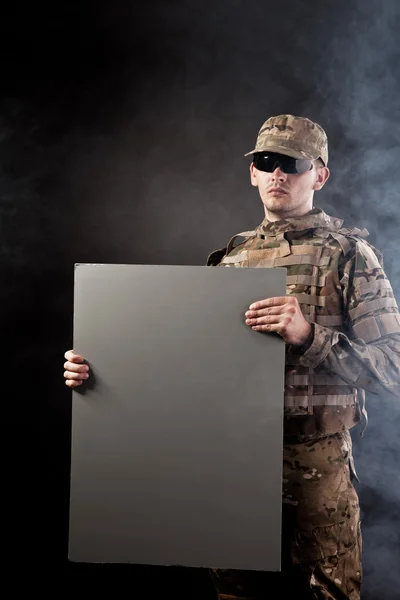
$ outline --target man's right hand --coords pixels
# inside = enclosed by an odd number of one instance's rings
[[[89,377],[88,373],[89,369],[88,365],[83,364],[84,358],[80,355],[75,354],[72,349],[65,353],[66,362],[64,364],[64,373],[65,383],[68,387],[73,388],[80,385]]]

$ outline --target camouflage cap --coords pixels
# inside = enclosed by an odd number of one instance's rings
[[[320,125],[311,121],[307,118],[286,114],[271,117],[263,124],[258,133],[255,149],[245,154],[245,156],[259,152],[266,151],[276,152],[297,158],[303,158],[314,159],[321,158],[326,167],[328,160],[328,146],[327,135]]]

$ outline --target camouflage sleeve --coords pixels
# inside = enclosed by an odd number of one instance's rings
[[[400,396],[400,315],[391,285],[384,271],[381,254],[363,240],[358,240],[341,267],[340,272],[344,303],[344,324],[343,331],[338,331],[314,323],[314,336],[311,344],[300,358],[301,364],[315,368],[319,364],[338,375],[349,384],[377,394],[388,391],[393,394]]]

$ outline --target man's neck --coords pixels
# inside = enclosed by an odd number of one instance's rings
[[[271,212],[264,206],[265,215],[268,221],[272,222],[279,221],[296,217],[301,217],[306,215],[314,208],[312,205],[305,208],[304,207],[297,209],[299,210],[287,211]]]

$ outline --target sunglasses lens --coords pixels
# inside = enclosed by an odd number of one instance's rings
[[[300,174],[311,170],[313,164],[312,160],[306,159],[295,159],[296,165],[295,164],[296,172]]]
[[[271,173],[278,167],[286,174],[299,174],[304,173],[312,169],[312,161],[308,159],[299,159],[276,153],[261,153],[253,155],[253,161],[254,165],[258,170]]]
[[[276,154],[255,154],[253,157],[253,161],[254,165],[258,170],[266,172],[273,172],[278,165],[277,156]]]

